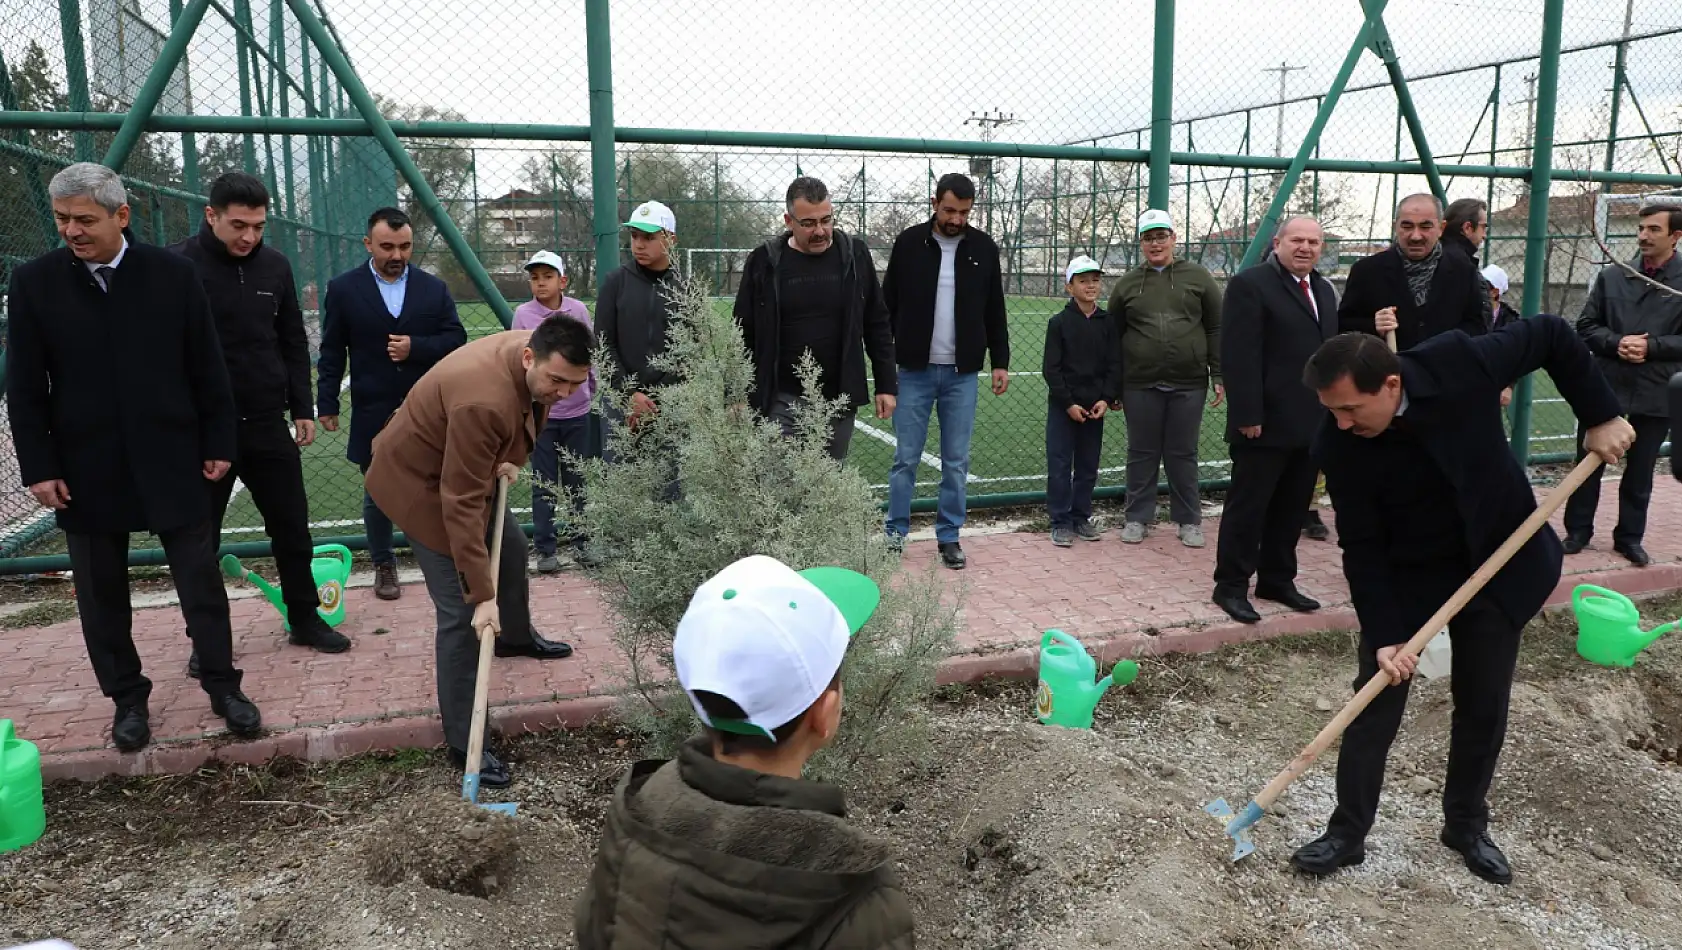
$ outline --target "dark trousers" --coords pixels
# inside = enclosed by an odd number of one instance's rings
[[[395,564],[394,541],[394,527],[392,522],[378,507],[365,489],[363,503],[363,518],[370,557],[374,564]],[[364,478],[369,467],[367,463],[360,466]]]
[[[826,449],[829,455],[839,462],[845,462],[849,451],[851,438],[855,427],[856,413],[845,411],[830,421]],[[780,391],[774,398],[770,415],[770,419],[778,424],[784,437],[792,439],[796,434],[796,417],[804,402],[802,396]]]
[[[1103,418],[1076,423],[1065,410],[1051,405],[1048,409],[1046,428],[1047,486],[1047,508],[1052,527],[1070,528],[1090,519],[1092,494],[1097,481],[1104,426]]]
[[[585,459],[599,454],[593,434],[593,418],[587,414],[576,418],[547,420],[534,446],[531,457],[532,468],[547,485],[554,486],[554,491],[545,490],[544,484],[533,486],[534,547],[541,556],[555,555],[557,549],[556,510],[559,499],[568,498],[567,503],[575,514],[583,510],[582,474],[562,457],[561,449]],[[576,535],[571,540],[577,544]]]
[[[126,560],[129,546],[128,533],[66,534],[83,637],[102,693],[120,706],[144,703],[150,695],[152,682],[145,676],[132,636],[132,616]],[[198,524],[159,533],[188,633],[200,660],[200,686],[211,696],[222,696],[241,688],[242,672],[234,666],[228,601],[216,558],[217,536],[209,519]]]
[[[1628,418],[1636,434],[1635,442],[1625,456],[1623,473],[1618,487],[1619,517],[1613,532],[1613,543],[1623,545],[1640,545],[1644,537],[1655,469],[1662,444],[1669,438],[1670,420],[1664,417],[1633,415]],[[1587,539],[1593,535],[1594,519],[1600,497],[1601,479],[1605,471],[1604,465],[1572,494],[1565,507],[1564,524],[1567,532]],[[1583,442],[1585,431],[1580,424],[1577,436],[1577,460],[1584,458]]]
[[[236,477],[247,489],[269,535],[288,618],[306,617],[320,605],[312,571],[313,545],[308,522],[308,504],[299,450],[285,418],[278,413],[271,417],[241,420],[238,430],[237,460],[226,477],[211,484],[215,528],[219,539]]]
[[[459,573],[449,552],[434,551],[417,542],[410,542],[436,612],[435,658],[438,699],[444,733],[449,746],[465,753],[469,744],[479,648],[478,637],[471,624],[474,606],[464,601]],[[501,630],[497,638],[511,645],[530,643],[532,634],[527,583],[527,547],[523,530],[511,512],[505,514],[496,596]],[[494,499],[486,510],[492,520],[486,526],[487,544],[494,524]]]
[[[1297,544],[1316,481],[1317,470],[1307,448],[1261,447],[1235,442],[1230,445],[1231,479],[1219,526],[1214,577],[1217,588],[1247,594],[1251,577],[1257,577],[1258,587],[1277,588],[1293,586],[1297,572]]]
[[[1127,495],[1125,521],[1152,524],[1156,521],[1159,470],[1165,471],[1170,492],[1170,517],[1178,525],[1200,525],[1201,509],[1198,485],[1198,447],[1203,411],[1204,391],[1144,389],[1124,392],[1123,405],[1127,428]]]
[[[1453,652],[1450,686],[1453,702],[1450,748],[1443,797],[1445,825],[1459,834],[1475,834],[1487,830],[1489,815],[1487,797],[1505,736],[1510,695],[1522,630],[1483,598],[1476,598],[1449,623]],[[1370,831],[1378,808],[1388,753],[1403,717],[1410,683],[1389,686],[1352,722],[1342,738],[1336,777],[1338,803],[1328,831],[1350,840],[1360,840]],[[1354,689],[1358,691],[1379,670],[1374,652],[1363,643]]]

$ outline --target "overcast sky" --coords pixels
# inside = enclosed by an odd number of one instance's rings
[[[1060,143],[1148,126],[1154,4],[1146,0],[783,0],[613,0],[614,116],[619,125],[963,139],[979,137],[966,117],[996,108],[1021,120],[997,133],[999,140]],[[583,0],[323,0],[368,86],[400,102],[432,104],[482,121],[587,124],[589,117]],[[1289,95],[1327,89],[1361,23],[1358,0],[1178,0],[1173,107],[1177,119],[1276,100],[1280,62],[1303,68],[1288,75]],[[1542,0],[1396,0],[1385,18],[1404,70],[1417,74],[1523,55],[1540,44]],[[1464,148],[1490,95],[1492,70],[1415,84],[1414,92],[1433,148],[1441,156]],[[1327,157],[1390,159],[1394,147],[1395,99],[1388,89],[1348,96],[1327,128],[1320,147]],[[238,112],[231,29],[212,11],[191,50],[192,82],[198,111]],[[1597,125],[1610,82],[1611,49],[1567,57],[1561,67],[1560,137],[1586,134]],[[1629,62],[1631,80],[1651,120],[1662,130],[1677,127],[1674,66],[1682,57],[1682,38],[1636,44]],[[10,60],[32,35],[57,53],[57,0],[7,0],[23,17],[0,15],[0,49]],[[1613,38],[1623,29],[1626,0],[1572,0],[1566,5],[1565,46]],[[1502,144],[1515,147],[1525,132],[1524,84],[1535,62],[1506,68],[1500,99]],[[1244,124],[1241,117],[1197,124],[1192,133],[1200,151],[1239,151]],[[1635,0],[1633,32],[1682,27],[1682,13],[1671,0]],[[484,192],[511,184],[518,154],[482,162]],[[1314,112],[1310,104],[1286,109],[1286,154],[1301,141]],[[1252,151],[1272,154],[1276,110],[1255,112]],[[1355,73],[1354,85],[1385,81],[1381,61],[1368,53]],[[167,20],[168,0],[122,0],[160,24]],[[268,37],[268,4],[254,0],[256,33]],[[1488,149],[1489,120],[1483,119],[1473,149]],[[119,0],[84,0],[85,11]],[[1625,100],[1625,129],[1638,122]],[[787,178],[781,167],[765,171],[767,178]],[[1174,146],[1188,145],[1181,125]]]

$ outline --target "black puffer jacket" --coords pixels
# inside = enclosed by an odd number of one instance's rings
[[[194,262],[210,304],[232,386],[236,408],[241,418],[289,412],[293,419],[314,419],[309,346],[290,263],[283,253],[259,243],[247,257],[234,258],[206,223],[197,235],[173,244],[170,249]]]

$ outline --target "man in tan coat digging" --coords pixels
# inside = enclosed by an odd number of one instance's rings
[[[542,638],[531,625],[528,600],[526,539],[513,516],[505,516],[500,571],[492,578],[488,536],[494,521],[495,478],[504,473],[512,478],[526,462],[536,441],[537,423],[554,403],[572,393],[588,379],[593,341],[590,329],[574,318],[558,314],[532,330],[507,331],[477,340],[449,354],[418,382],[375,440],[373,460],[365,478],[367,492],[409,539],[437,612],[436,658],[439,707],[451,762],[465,769],[473,705],[478,649],[476,631],[489,624],[497,633],[495,655],[550,659],[571,656],[571,646]],[[506,766],[486,748],[480,767],[481,787],[504,788],[513,781]]]

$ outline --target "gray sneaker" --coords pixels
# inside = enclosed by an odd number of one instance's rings
[[[1148,527],[1143,523],[1130,521],[1125,524],[1120,535],[1120,539],[1123,543],[1138,544],[1144,541],[1148,533]]]
[[[1178,538],[1186,546],[1192,548],[1203,548],[1206,543],[1204,534],[1200,525],[1179,525]]]
[[[558,572],[561,568],[561,563],[559,557],[554,554],[540,555],[537,560],[536,567],[538,573],[549,574]]]
[[[1083,520],[1076,524],[1074,531],[1079,538],[1086,541],[1099,541],[1102,531],[1089,520]]]
[[[1050,534],[1052,542],[1055,546],[1062,547],[1071,547],[1073,543],[1073,532],[1067,527],[1056,526],[1052,528]]]

